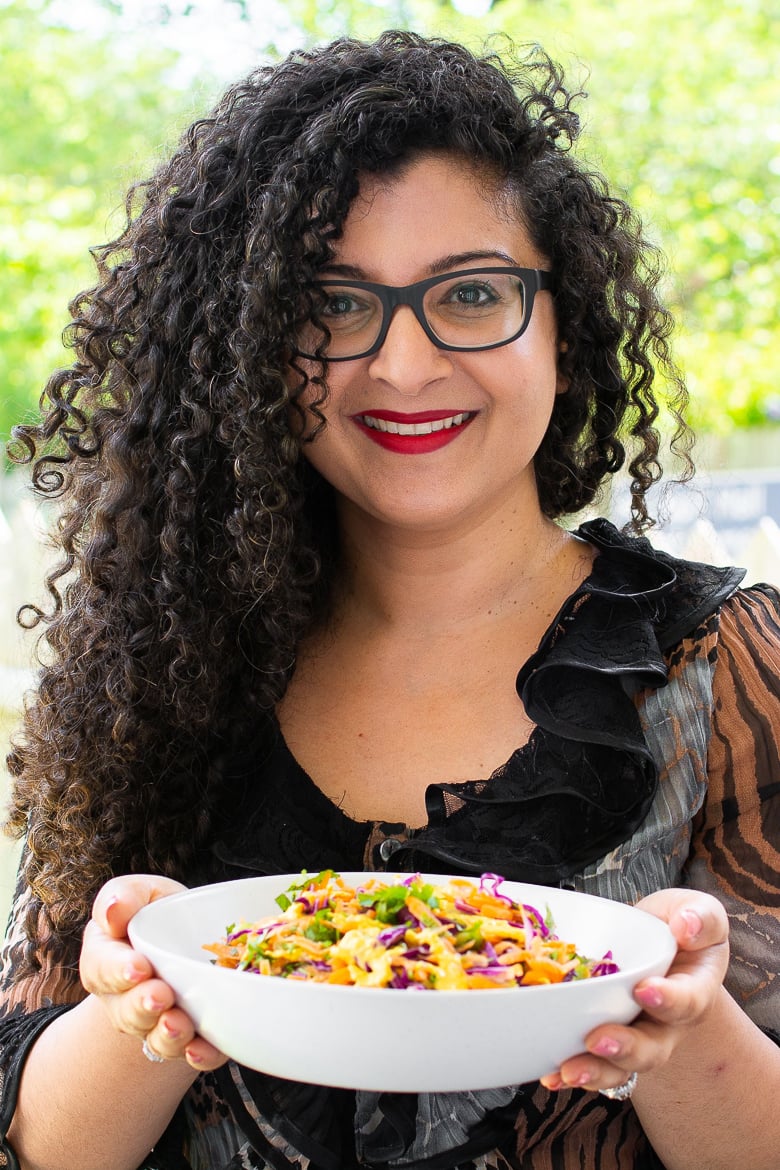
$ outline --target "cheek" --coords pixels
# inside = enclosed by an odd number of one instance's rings
[[[566,388],[561,383],[556,360],[546,351],[540,354],[527,350],[517,355],[508,354],[501,367],[494,370],[491,379],[495,397],[503,400],[509,409],[527,418],[536,417],[552,409],[556,396]]]

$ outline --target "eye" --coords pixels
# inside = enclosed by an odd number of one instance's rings
[[[355,296],[345,292],[337,292],[328,296],[321,311],[321,316],[326,317],[341,317],[360,310],[365,307],[360,305]]]
[[[465,307],[482,307],[494,303],[500,299],[495,288],[486,282],[472,281],[457,284],[451,287],[445,299],[454,304]]]
[[[505,310],[513,303],[512,288],[508,277],[498,274],[473,273],[432,287],[425,310],[433,316],[453,321],[484,317]]]

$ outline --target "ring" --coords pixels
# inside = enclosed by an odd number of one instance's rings
[[[144,1038],[142,1046],[142,1051],[146,1059],[153,1063],[164,1063],[166,1059],[152,1049],[148,1042],[148,1038]]]
[[[600,1093],[610,1099],[621,1101],[629,1099],[634,1091],[637,1081],[637,1073],[633,1072],[625,1082],[612,1088],[600,1089]]]

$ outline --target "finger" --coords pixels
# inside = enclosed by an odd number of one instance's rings
[[[633,993],[634,997],[644,1010],[645,1017],[671,1025],[683,1025],[695,1023],[712,1007],[721,990],[723,973],[720,962],[702,963],[697,968],[688,970],[682,969],[665,978],[646,979],[636,986]]]
[[[81,981],[87,992],[101,996],[124,992],[152,977],[153,969],[149,960],[131,947],[129,943],[120,941],[106,934],[93,919],[85,929],[79,967]]]
[[[196,1035],[192,1042],[185,1047],[185,1059],[192,1068],[201,1071],[210,1071],[219,1067],[227,1062],[227,1056],[201,1036]]]
[[[600,1091],[617,1088],[624,1085],[638,1070],[624,1070],[608,1064],[599,1063],[588,1065],[579,1065],[571,1069],[565,1067],[559,1075],[554,1083],[546,1086],[557,1090],[577,1088],[592,1092]]]
[[[703,904],[685,904],[674,911],[669,918],[669,925],[681,950],[694,952],[713,947],[727,947],[729,934],[729,922],[724,907],[712,898]]]
[[[139,986],[118,994],[103,996],[103,1002],[115,1028],[122,1033],[145,1037],[157,1027],[163,1014],[174,1008],[175,1001],[172,989],[160,979],[154,978],[145,981]]]
[[[634,1070],[625,1070],[607,1062],[595,1060],[584,1054],[563,1063],[559,1072],[540,1078],[544,1087],[556,1092],[567,1089],[583,1089],[589,1091],[614,1088],[625,1083]]]
[[[181,1009],[175,1007],[161,1013],[150,1030],[143,1034],[153,1051],[168,1060],[184,1059],[187,1046],[195,1039],[195,1029],[190,1017]]]
[[[728,964],[728,943],[723,941],[708,946],[701,950],[679,950],[666,977],[651,977],[641,981],[634,987],[634,997],[648,1016],[671,1023],[690,1023],[701,1017],[712,1005],[720,993]]]
[[[105,932],[118,938],[126,936],[128,922],[142,907],[160,898],[181,892],[187,888],[181,884],[171,879],[156,875],[125,875],[109,880],[99,891],[93,904],[92,917]]]
[[[673,1051],[678,1035],[677,1030],[664,1023],[644,1017],[640,1022],[630,1027],[606,1025],[591,1032],[586,1039],[587,1056],[574,1058],[590,1070],[594,1076],[609,1077],[623,1071],[624,1077],[632,1071],[647,1071],[666,1061]],[[573,1066],[573,1062],[566,1062],[566,1066]]]
[[[663,1025],[648,1021],[641,1028],[612,1029],[608,1032],[597,1030],[587,1038],[588,1051],[563,1062],[557,1074],[558,1084],[547,1084],[551,1088],[582,1088],[590,1090],[613,1088],[624,1083],[632,1073],[649,1071],[666,1062],[674,1047],[674,1031]]]
[[[699,950],[727,942],[729,925],[725,909],[717,899],[709,895],[684,889],[655,891],[636,904],[641,909],[667,922],[680,948],[684,950]]]

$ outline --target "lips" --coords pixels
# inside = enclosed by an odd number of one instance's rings
[[[476,415],[476,412],[466,411],[457,412],[442,410],[430,410],[411,414],[389,411],[374,411],[352,416],[354,422],[365,435],[382,448],[401,454],[424,454],[440,449],[456,439],[465,430]]]

